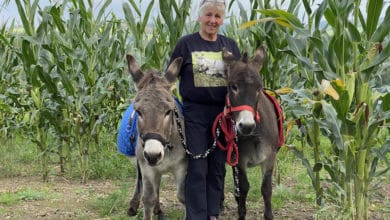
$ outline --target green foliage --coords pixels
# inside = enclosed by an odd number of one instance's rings
[[[43,180],[47,180],[50,172],[50,163],[59,160],[61,173],[77,173],[85,182],[90,176],[97,177],[108,176],[111,169],[109,164],[99,163],[105,155],[103,136],[108,133],[115,134],[122,115],[136,89],[128,74],[124,57],[126,53],[133,53],[142,58],[143,68],[153,67],[162,70],[167,62],[174,43],[182,35],[189,8],[190,1],[177,2],[173,1],[164,2],[160,8],[161,16],[151,24],[151,11],[155,3],[151,1],[144,15],[135,1],[123,4],[125,20],[117,19],[114,15],[108,16],[105,12],[111,1],[105,1],[95,13],[93,1],[72,0],[42,8],[38,7],[38,1],[15,1],[22,24],[22,31],[15,31],[13,23],[8,29],[4,26],[0,31],[1,51],[0,91],[5,95],[0,96],[1,119],[0,130],[3,135],[11,135],[17,128],[22,128],[39,150],[39,160],[41,164]],[[176,12],[174,17],[166,13],[172,10]],[[78,169],[74,170],[73,161],[77,161]],[[150,30],[151,25],[155,25],[156,29]]]
[[[115,145],[117,128],[123,113],[135,92],[135,88],[128,75],[125,57],[126,53],[132,53],[141,61],[143,70],[150,67],[163,70],[179,37],[197,30],[198,26],[189,16],[191,1],[150,1],[145,11],[140,10],[141,1],[130,0],[123,4],[124,20],[105,13],[111,1],[106,1],[95,11],[94,1],[68,0],[42,8],[38,6],[38,0],[28,1],[17,0],[16,3],[22,26],[18,27],[14,22],[0,27],[0,164],[1,176],[5,177],[40,172],[44,180],[55,174],[80,177],[84,182],[89,178],[124,178],[134,174],[134,168],[124,156],[118,154]],[[251,54],[260,45],[267,45],[267,56],[261,72],[266,87],[271,89],[288,88],[290,92],[279,95],[286,119],[286,151],[281,150],[276,177],[277,181],[295,170],[285,164],[298,162],[290,158],[293,152],[306,169],[306,177],[300,170],[295,181],[303,185],[312,184],[316,199],[310,192],[297,197],[282,186],[276,187],[273,203],[282,208],[284,200],[317,201],[319,215],[328,219],[329,210],[344,213],[347,217],[366,218],[372,184],[374,180],[388,174],[390,163],[389,127],[390,107],[389,89],[390,23],[390,9],[384,0],[367,0],[365,15],[361,10],[361,0],[327,0],[314,7],[315,0],[293,1],[250,0],[251,10],[244,8],[242,2],[233,0],[228,6],[230,13],[234,6],[239,8],[239,14],[229,16],[222,33],[237,40],[241,50]],[[124,198],[116,191],[103,205],[102,216],[111,215],[125,209]],[[257,201],[261,197],[259,185],[255,185],[250,200]],[[251,182],[258,182],[261,175],[259,170],[250,170]],[[152,18],[152,9],[156,4],[160,5],[157,16]],[[335,204],[331,209],[329,203]]]
[[[314,155],[314,161],[310,162],[304,154],[302,149],[293,148],[295,153],[302,161],[306,167],[316,192],[318,205],[322,205],[325,199],[319,172],[322,168],[326,170],[334,187],[324,192],[340,204],[341,209],[358,219],[367,218],[369,199],[367,195],[370,183],[375,171],[370,174],[368,170],[375,170],[379,158],[374,149],[379,149],[383,153],[387,153],[387,145],[383,145],[380,138],[371,138],[381,130],[381,126],[388,120],[389,112],[377,105],[379,99],[387,105],[382,97],[386,97],[386,92],[371,96],[372,92],[369,87],[370,81],[380,65],[387,60],[390,55],[387,50],[390,46],[389,42],[382,42],[384,38],[375,38],[380,42],[371,42],[372,36],[380,27],[380,37],[390,34],[385,21],[379,22],[379,17],[383,9],[383,1],[368,1],[367,14],[364,19],[359,8],[361,1],[346,1],[342,2],[330,0],[323,2],[313,15],[309,9],[309,4],[305,1],[305,8],[309,22],[307,28],[300,25],[299,20],[293,15],[294,11],[266,10],[258,10],[265,16],[277,18],[272,20],[276,24],[289,29],[282,38],[287,40],[288,44],[283,51],[295,59],[291,61],[296,64],[296,70],[303,73],[306,90],[303,94],[300,88],[294,89],[295,97],[291,94],[281,98],[290,104],[289,108],[295,109],[307,105],[307,111],[292,110],[293,117],[300,121],[304,118],[303,127],[303,135],[307,136],[309,145],[313,148]],[[328,156],[320,147],[319,133],[329,138],[334,147],[333,152]],[[323,15],[329,26],[321,27],[318,22]],[[314,30],[310,24],[315,21]],[[354,17],[353,21],[349,21],[348,17]]]
[[[19,201],[18,195],[17,197],[14,193],[10,193],[8,192],[6,193],[2,193],[0,196],[0,204],[8,205],[12,205],[18,203]]]
[[[117,214],[119,213],[117,212],[122,212],[126,210],[126,206],[128,202],[128,189],[131,187],[127,184],[124,184],[120,189],[113,192],[109,195],[106,197],[102,197],[96,198],[96,200],[91,202],[91,207],[95,209],[99,210],[99,213],[102,217],[111,216],[116,213]]]
[[[130,183],[120,185],[122,186],[117,190],[104,197],[99,197],[94,200],[90,202],[90,206],[94,209],[98,211],[101,217],[110,217],[110,219],[127,219],[129,218],[126,213],[128,207],[129,195],[129,190],[132,188]],[[182,209],[171,209],[167,210],[164,210],[164,214],[167,219],[180,219],[184,217],[184,213]],[[139,208],[137,216],[131,217],[129,219],[142,219],[143,213],[142,208]]]
[[[30,141],[24,139],[22,136],[14,134],[15,139],[4,139],[0,137],[0,178],[10,178],[18,176],[26,175],[26,173],[33,175],[38,175],[40,171],[38,166],[33,165],[37,163],[36,155],[38,154],[38,151]]]
[[[44,192],[38,191],[28,188],[24,189],[23,189],[16,192],[8,192],[0,193],[0,204],[9,205],[13,205],[18,203],[21,201],[38,200],[42,200],[49,196]]]

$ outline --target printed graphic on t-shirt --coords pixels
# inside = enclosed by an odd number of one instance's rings
[[[223,61],[221,52],[210,52],[198,51],[196,52],[192,52],[193,69],[194,75],[194,81],[195,87],[215,87],[226,86],[227,84],[225,77],[225,66]]]

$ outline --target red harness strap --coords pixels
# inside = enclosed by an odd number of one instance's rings
[[[236,141],[237,136],[234,127],[234,122],[232,118],[232,113],[236,111],[249,110],[254,116],[256,121],[259,122],[260,120],[260,114],[254,110],[250,105],[244,105],[232,107],[228,96],[226,96],[226,105],[223,112],[218,115],[214,121],[212,129],[213,138],[215,139],[218,146],[221,150],[227,151],[227,163],[231,166],[236,166],[238,163],[239,154],[238,151],[238,147]],[[220,127],[225,138],[226,146],[225,146],[218,140],[216,140],[216,132],[219,121],[221,122]],[[235,155],[235,157],[231,156]]]
[[[258,122],[260,121],[260,116],[259,112],[255,111],[251,106],[247,105],[243,105],[232,107],[230,101],[230,100],[228,96],[226,96],[226,105],[224,109],[224,112],[225,118],[228,114],[231,118],[233,112],[247,110],[251,112],[254,117],[257,123]]]
[[[274,105],[276,113],[277,113],[279,136],[279,149],[284,143],[284,137],[283,126],[284,118],[282,109],[275,97],[271,95],[264,91],[263,92]]]
[[[227,163],[231,166],[236,166],[238,163],[239,156],[237,142],[236,144],[237,135],[234,129],[234,122],[232,118],[232,113],[238,111],[247,110],[251,112],[257,122],[261,121],[259,112],[255,111],[251,106],[245,105],[238,106],[232,107],[228,96],[226,96],[226,105],[223,112],[217,115],[217,116],[213,123],[212,132],[214,140],[216,140],[216,143],[221,150],[227,151]],[[275,97],[271,96],[263,90],[263,92],[274,105],[278,118],[279,140],[279,148],[284,144],[283,121],[284,119],[282,110],[280,106]],[[217,127],[220,122],[220,127],[225,137],[226,147],[220,141],[216,139],[216,135]],[[232,160],[233,153],[235,155],[234,160]]]

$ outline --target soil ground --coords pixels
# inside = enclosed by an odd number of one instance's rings
[[[0,178],[0,194],[16,192],[22,191],[26,189],[30,189],[34,192],[42,192],[46,195],[38,199],[25,199],[14,204],[4,204],[0,203],[0,219],[101,219],[126,219],[125,209],[119,214],[123,217],[110,217],[102,218],[97,209],[91,208],[91,202],[99,198],[103,198],[108,196],[120,188],[118,181],[102,180],[91,180],[84,184],[74,180],[68,180],[61,177],[57,177],[48,183],[43,183],[39,177],[14,177],[12,178]],[[316,219],[314,204],[293,200],[284,203],[283,207],[274,211],[275,219]],[[370,219],[390,219],[390,187],[387,183],[378,187],[378,195],[373,200],[373,204],[370,209]],[[181,204],[176,200],[173,186],[169,186],[162,191],[160,196],[163,210],[172,209],[184,210]],[[236,206],[232,193],[225,193],[225,207],[219,219],[237,219],[236,214]],[[255,204],[248,204],[248,210],[247,219],[262,219],[262,200]],[[141,219],[135,217],[129,219]],[[129,189],[129,194],[133,190]],[[287,187],[295,187],[291,185]]]

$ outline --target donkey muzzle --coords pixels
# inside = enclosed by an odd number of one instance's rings
[[[253,132],[256,127],[256,121],[252,112],[247,110],[242,110],[244,111],[239,112],[238,119],[237,117],[236,124],[236,130],[242,135],[249,135]]]
[[[164,155],[164,147],[167,143],[165,139],[159,134],[155,133],[147,133],[141,137],[144,144],[142,145],[144,146],[143,153],[145,159],[148,163],[151,166],[155,166],[159,164],[163,159]]]

